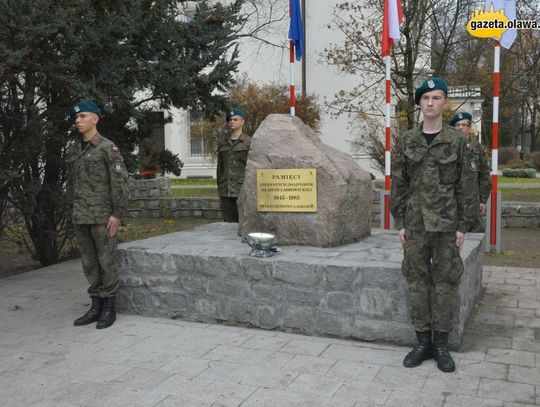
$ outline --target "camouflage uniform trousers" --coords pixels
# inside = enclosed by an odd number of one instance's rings
[[[406,229],[405,240],[404,258],[402,266],[402,272],[407,281],[409,290],[410,314],[415,330],[422,332],[432,330],[447,332],[452,330],[454,322],[454,314],[457,304],[457,290],[463,270],[463,264],[455,244],[456,238],[455,232],[435,232],[415,231]]]
[[[223,219],[226,222],[239,222],[239,215],[237,203],[237,197],[220,197],[220,207]]]
[[[75,234],[79,242],[83,268],[84,273],[90,285],[88,292],[91,297],[107,298],[114,297],[119,287],[119,282],[118,271],[116,265],[116,253],[118,242],[117,235],[113,238],[109,238],[109,231],[105,224],[75,224]]]

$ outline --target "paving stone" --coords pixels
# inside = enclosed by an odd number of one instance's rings
[[[283,368],[294,356],[293,354],[277,352],[265,351],[261,350],[224,345],[220,345],[204,355],[204,358],[214,361],[223,361],[255,366],[268,367],[279,369]]]
[[[461,374],[470,376],[504,380],[508,377],[508,365],[500,363],[496,363],[473,361],[472,360],[460,359],[457,365],[457,371]]]
[[[478,397],[502,400],[516,402],[535,403],[535,387],[532,385],[524,384],[492,379],[487,379],[481,378],[477,395]]]
[[[443,407],[444,403],[444,395],[436,393],[428,393],[416,391],[398,390],[394,390],[386,402],[384,406],[397,407]]]
[[[537,353],[540,352],[540,341],[536,340],[537,339],[523,338],[512,338],[512,348],[518,350],[537,352]]]
[[[290,338],[274,337],[255,335],[242,344],[242,347],[249,348],[272,351],[276,351],[287,345],[290,342]]]
[[[178,356],[176,358],[159,368],[160,371],[173,373],[177,375],[185,376],[190,378],[199,375],[203,371],[209,367],[209,360],[202,359],[183,356]]]
[[[389,350],[381,350],[377,352],[373,352],[371,349],[342,345],[337,345],[331,344],[320,356],[334,359],[361,362],[369,364],[375,364],[395,366],[402,366],[402,362],[405,354],[401,352]]]
[[[308,373],[324,375],[327,372],[336,364],[336,361],[331,359],[325,358],[320,358],[311,356],[301,355],[296,355],[291,359],[284,365],[282,369],[288,371],[293,372]]]
[[[486,357],[486,361],[490,362],[494,362],[534,367],[536,366],[535,357],[536,356],[534,352],[523,351],[519,350],[511,349],[505,349],[489,348]]]
[[[288,385],[287,390],[296,393],[319,396],[327,398],[332,398],[341,386],[345,383],[345,379],[332,378],[306,373],[301,373]]]
[[[476,333],[467,332],[464,338],[463,344],[460,350],[464,352],[467,351],[487,351],[487,348],[512,348],[513,338],[500,336],[494,336],[484,335]]]
[[[540,368],[533,368],[520,366],[510,365],[509,368],[508,380],[512,382],[523,383],[527,384],[540,385]]]
[[[446,396],[445,400],[444,407],[503,407],[503,401],[501,400],[482,398],[467,396],[456,394],[451,394]]]
[[[372,381],[373,382],[389,389],[396,390],[402,389],[406,390],[423,389],[430,371],[426,370],[407,369],[400,367],[383,366]]]
[[[318,356],[328,347],[328,343],[322,343],[309,340],[291,340],[279,349],[280,352],[291,353],[301,355]]]
[[[383,386],[378,384],[348,381],[341,385],[334,396],[337,399],[355,400],[361,404],[364,403],[384,404],[391,394],[392,391]]]
[[[382,367],[381,365],[370,364],[338,360],[325,375],[331,377],[343,378],[348,380],[364,382],[368,383],[373,381],[374,378]]]
[[[259,388],[242,403],[242,407],[274,407],[278,406],[283,407],[296,407],[300,401],[301,402],[303,395],[299,394],[294,394],[291,392],[286,392],[280,389],[273,389]]]
[[[197,378],[207,380],[248,385],[271,388],[279,388],[283,389],[287,387],[298,374],[284,371],[278,369],[270,368],[261,369],[259,366],[248,365],[219,361],[210,362],[209,368],[202,372]]]
[[[480,378],[464,375],[458,372],[457,371],[451,374],[439,371],[431,371],[422,390],[427,393],[451,393],[470,396],[475,396],[479,385]]]

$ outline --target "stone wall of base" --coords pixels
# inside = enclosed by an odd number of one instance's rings
[[[236,236],[236,224],[214,223],[186,232],[180,232],[120,245],[120,272],[121,286],[117,298],[119,311],[131,313],[204,322],[223,322],[316,335],[384,341],[402,344],[414,343],[414,331],[409,320],[409,307],[406,283],[400,272],[402,253],[396,232],[374,230],[371,236],[357,243],[331,248],[320,248],[300,246],[286,246],[273,257],[264,259],[248,256],[250,248]],[[455,328],[451,333],[450,342],[455,347],[459,346],[467,322],[474,309],[474,304],[481,287],[483,252],[481,248],[482,234],[467,235],[465,247],[462,253],[465,265],[465,272],[460,285]]]
[[[129,216],[134,218],[141,217],[170,218],[195,218],[222,219],[219,204],[219,198],[179,198],[164,196],[166,197],[146,198],[130,198],[129,203]],[[540,227],[540,203],[533,203],[502,202],[502,227],[509,227],[532,228]],[[375,190],[371,208],[371,224],[375,227],[379,227],[380,223],[380,202],[379,191]]]

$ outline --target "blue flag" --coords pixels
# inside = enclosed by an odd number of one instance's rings
[[[296,60],[301,60],[304,50],[303,26],[302,23],[301,9],[299,0],[290,0],[291,13],[290,20],[289,33],[288,37],[293,41],[295,48]]]

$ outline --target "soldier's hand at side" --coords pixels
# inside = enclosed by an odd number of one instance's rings
[[[403,228],[399,230],[398,233],[400,240],[402,248],[404,247],[405,241],[405,228]]]
[[[457,231],[456,232],[456,247],[458,247],[458,252],[462,249],[464,241],[464,233]]]
[[[484,216],[486,213],[487,208],[486,204],[480,203],[480,215]]]
[[[113,238],[116,236],[120,223],[120,219],[117,218],[111,215],[108,221],[107,227],[109,230],[109,235],[112,239]]]

